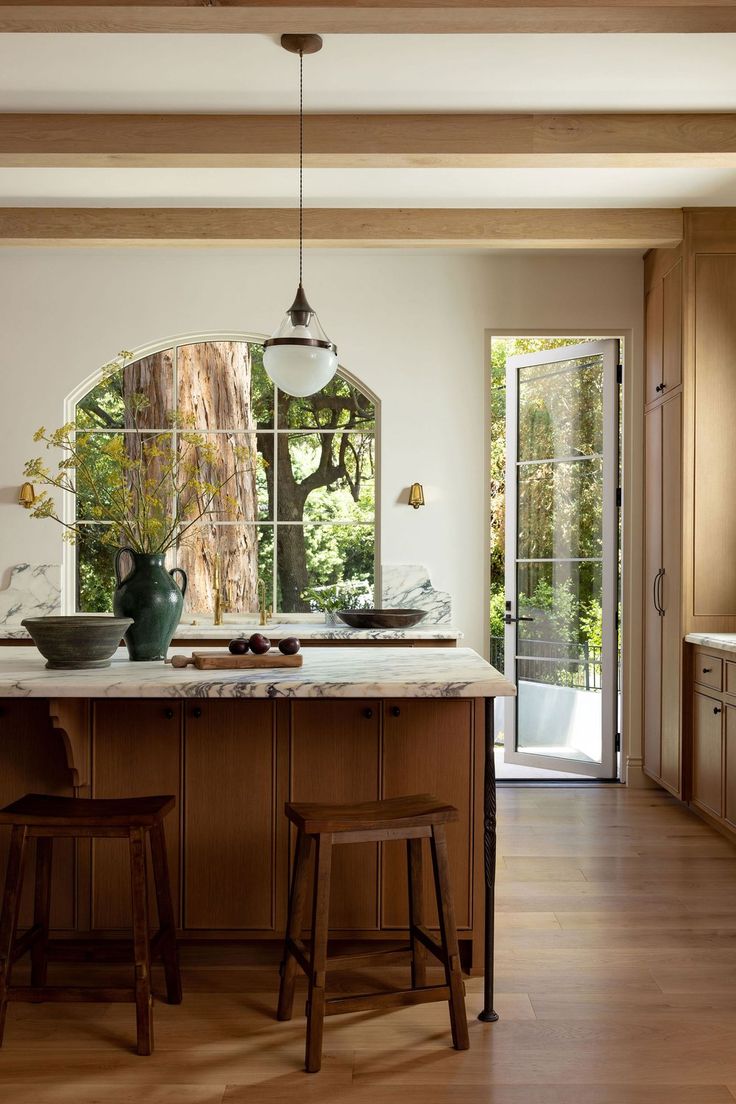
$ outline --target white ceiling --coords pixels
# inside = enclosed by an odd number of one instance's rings
[[[322,53],[305,59],[305,100],[307,111],[477,111],[736,110],[736,46],[732,35],[440,36],[353,36],[328,36]],[[0,35],[0,111],[292,112],[296,106],[296,61],[267,36],[125,35],[20,35]],[[307,203],[330,206],[643,206],[736,205],[736,170],[693,168],[668,169],[313,169],[304,176]],[[56,205],[292,205],[297,194],[294,170],[237,169],[0,169],[0,205]]]
[[[703,205],[736,206],[736,172],[730,169],[685,169],[317,169],[305,171],[305,201],[307,206],[446,207],[661,207]],[[0,169],[0,206],[88,206],[211,206],[295,206],[297,197],[297,172],[289,169]]]
[[[309,111],[475,111],[736,110],[736,52],[733,35],[660,35],[374,36],[350,35],[326,37],[323,52],[305,59],[305,102]],[[207,111],[287,112],[296,106],[297,61],[266,36],[0,34],[0,111]]]

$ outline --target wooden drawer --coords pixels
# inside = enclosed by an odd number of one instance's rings
[[[724,689],[726,693],[736,696],[736,662],[727,661],[725,664],[725,676]]]
[[[693,673],[694,683],[719,691],[723,689],[723,661],[703,652],[695,651]],[[736,663],[730,665],[736,668]]]

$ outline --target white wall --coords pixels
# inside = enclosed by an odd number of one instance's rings
[[[346,367],[373,389],[382,400],[382,561],[427,563],[436,586],[453,594],[456,624],[465,631],[468,644],[482,651],[487,647],[487,619],[484,590],[488,543],[485,530],[487,484],[484,455],[485,331],[566,330],[574,334],[632,331],[637,374],[641,368],[642,258],[629,254],[487,254],[368,251],[308,252],[305,273],[307,290]],[[294,293],[295,261],[292,252],[231,249],[63,249],[0,250],[0,370],[3,387],[0,411],[0,574],[14,563],[59,560],[60,536],[52,522],[33,521],[15,503],[24,460],[38,452],[30,438],[38,425],[56,426],[62,422],[64,398],[78,383],[119,351],[180,335],[214,331],[272,332]],[[396,499],[414,480],[424,483],[428,506],[415,512]]]

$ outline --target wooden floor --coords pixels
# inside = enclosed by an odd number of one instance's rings
[[[499,1023],[485,1026],[474,1019],[481,1003],[479,979],[467,983],[472,1050],[459,1054],[450,1048],[445,1005],[429,1005],[388,1013],[364,1013],[327,1020],[323,1073],[302,1074],[304,1020],[275,1023],[276,968],[252,964],[252,951],[240,952],[238,964],[218,965],[208,950],[188,954],[182,1007],[156,1006],[156,1052],[151,1059],[134,1056],[131,1006],[12,1006],[0,1062],[1,1104],[287,1104],[315,1100],[333,1104],[732,1104],[736,1098],[736,849],[663,793],[599,786],[588,788],[506,788],[500,793],[499,936],[497,967]]]

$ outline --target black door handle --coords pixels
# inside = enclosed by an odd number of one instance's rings
[[[715,714],[719,714],[722,712],[721,707],[714,707],[713,709],[713,713]]]
[[[373,716],[373,709],[371,708],[365,708],[363,711],[363,716],[367,719],[371,719]]]
[[[195,707],[192,712],[194,717],[198,719],[202,716],[202,709],[199,707]]]
[[[393,706],[390,711],[392,716],[395,717],[399,717],[401,712],[400,708],[397,706]]]
[[[504,617],[505,624],[510,624],[518,622],[530,622],[534,621],[534,617],[524,616],[519,616],[513,617],[510,613],[506,613]]]
[[[174,716],[174,710],[170,708],[166,708],[164,712],[164,715],[166,719],[172,719]]]

